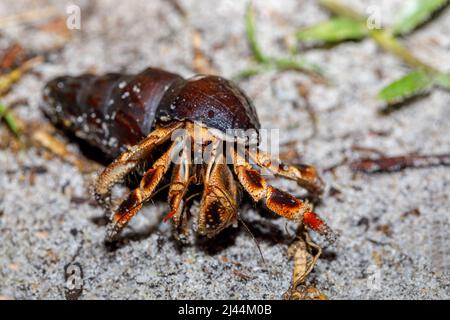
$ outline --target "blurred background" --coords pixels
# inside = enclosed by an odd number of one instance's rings
[[[101,166],[84,154],[80,145],[52,127],[42,112],[42,87],[53,77],[70,74],[117,72],[138,72],[149,66],[162,68],[188,77],[200,73],[218,74],[235,80],[253,100],[263,127],[280,129],[281,158],[292,163],[308,163],[316,166],[327,184],[326,193],[316,209],[340,235],[339,241],[331,246],[314,234],[314,238],[325,250],[308,282],[333,299],[445,299],[449,296],[450,236],[449,220],[450,206],[450,142],[450,12],[445,1],[388,0],[378,1],[346,0],[339,1],[296,0],[232,1],[133,0],[125,1],[20,1],[0,2],[0,257],[0,299],[127,298],[170,299],[182,298],[243,299],[280,299],[290,284],[292,265],[286,252],[295,227],[246,201],[239,211],[260,244],[265,260],[264,264],[250,235],[241,227],[226,231],[215,240],[195,239],[191,245],[181,246],[172,238],[169,226],[159,221],[168,212],[164,201],[148,204],[130,225],[126,242],[113,249],[103,246],[105,220],[101,208],[92,200],[90,186]],[[66,288],[67,266],[75,263],[82,272],[82,288],[69,296]],[[274,184],[298,196],[303,194],[296,185],[275,179]],[[360,164],[364,158],[381,162]],[[395,158],[402,166],[388,165]],[[380,164],[383,172],[371,172]]]

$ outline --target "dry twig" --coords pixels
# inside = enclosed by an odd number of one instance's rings
[[[437,166],[450,166],[450,154],[441,154],[439,155],[409,155],[393,157],[382,157],[378,159],[364,159],[352,162],[349,167],[354,171],[369,173],[384,172],[394,172],[409,168],[419,168]]]

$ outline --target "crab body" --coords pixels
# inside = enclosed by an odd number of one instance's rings
[[[155,68],[148,68],[136,75],[126,75],[115,73],[98,76],[89,74],[75,77],[67,76],[58,77],[49,82],[44,89],[45,111],[55,123],[62,125],[100,149],[111,158],[117,157],[125,148],[136,144],[150,133],[155,127],[175,121],[189,120],[225,132],[230,128],[247,130],[252,129],[258,130],[260,126],[254,106],[244,93],[233,83],[223,78],[215,76],[197,76],[187,80],[175,74]]]
[[[154,194],[163,178],[171,168],[171,181],[168,193],[168,200],[171,210],[166,219],[171,219],[179,235],[187,234],[190,213],[185,208],[189,187],[193,184],[204,185],[196,226],[197,233],[211,237],[237,221],[242,186],[255,202],[262,202],[268,209],[291,220],[297,220],[317,232],[327,234],[329,230],[325,223],[313,212],[309,204],[268,184],[259,169],[264,168],[275,174],[295,181],[301,186],[316,194],[321,194],[323,185],[314,168],[306,165],[296,166],[282,164],[257,148],[250,148],[248,141],[229,131],[238,130],[255,132],[257,145],[260,125],[256,111],[250,99],[232,82],[218,76],[196,76],[187,80],[175,74],[158,69],[148,68],[137,75],[127,75],[112,73],[101,76],[89,75],[59,77],[49,82],[44,89],[45,111],[55,124],[61,125],[100,149],[114,161],[100,174],[95,184],[96,199],[102,203],[108,203],[112,186],[125,178],[142,164],[150,162],[151,167],[144,174],[138,187],[130,192],[127,198],[112,215],[107,236],[107,240],[114,240],[129,221]],[[193,161],[196,147],[206,155],[201,162]],[[154,161],[155,151],[159,150],[158,158]],[[223,146],[225,140],[232,143]],[[176,133],[183,129],[183,135]]]

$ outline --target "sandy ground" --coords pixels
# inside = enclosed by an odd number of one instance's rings
[[[317,210],[341,236],[338,243],[328,247],[319,236],[313,237],[326,248],[309,280],[332,299],[449,299],[450,235],[449,221],[450,203],[450,169],[446,167],[406,170],[398,173],[369,175],[353,174],[345,164],[331,171],[325,169],[340,163],[345,158],[355,159],[359,156],[351,150],[354,145],[377,149],[389,155],[450,152],[450,94],[438,89],[388,116],[379,116],[378,111],[383,105],[374,98],[381,87],[408,71],[397,58],[383,52],[369,39],[358,43],[346,43],[327,50],[319,49],[308,50],[304,56],[322,66],[330,80],[329,84],[314,83],[308,76],[295,72],[267,73],[239,83],[255,102],[263,127],[280,129],[281,151],[300,154],[302,161],[313,164],[320,169],[327,184],[327,192]],[[256,236],[266,260],[264,265],[252,239],[243,228],[231,229],[212,241],[199,239],[191,245],[181,246],[171,237],[170,228],[159,220],[168,210],[163,201],[147,205],[127,230],[128,240],[116,249],[109,249],[102,244],[105,230],[102,209],[84,200],[90,197],[89,186],[96,174],[83,175],[73,166],[57,158],[47,159],[39,149],[31,148],[14,154],[7,148],[0,151],[0,297],[19,299],[65,299],[65,266],[75,262],[82,268],[84,284],[80,299],[204,299],[279,299],[289,285],[292,266],[286,255],[289,236],[285,230],[285,221],[246,203],[241,208],[241,214]],[[188,76],[193,75],[192,34],[199,31],[202,38],[201,47],[219,74],[230,77],[251,64],[244,29],[244,1],[180,1],[181,10],[176,11],[172,1],[81,1],[82,29],[73,31],[71,41],[28,75],[4,99],[5,103],[27,99],[14,110],[26,121],[47,122],[40,110],[42,86],[55,75],[81,73],[89,70],[99,72],[123,70],[138,71],[149,65],[161,67]],[[272,1],[256,1],[258,35],[264,49],[271,54],[283,54],[281,36],[293,33],[295,29],[327,18],[327,13],[313,1]],[[439,68],[450,72],[450,10],[446,9],[434,20],[403,41],[414,53]],[[16,40],[33,52],[43,52],[65,41],[54,33],[24,25],[4,28],[0,42],[1,51]],[[353,5],[364,11],[369,4],[379,3],[385,24],[392,22],[392,15],[402,1],[354,1]],[[35,1],[0,2],[0,17],[46,5]],[[300,84],[309,88],[309,102],[317,117],[318,133],[310,139],[313,127],[306,110],[306,102],[295,88]],[[300,194],[299,187],[279,180],[278,184],[294,194]],[[65,1],[53,1],[64,16]],[[30,168],[40,168],[34,178],[30,183]],[[79,153],[77,145],[67,140],[72,151]]]

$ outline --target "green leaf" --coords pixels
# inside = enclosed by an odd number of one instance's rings
[[[260,48],[256,38],[254,11],[254,9],[251,3],[252,2],[250,2],[247,7],[246,14],[246,33],[248,42],[250,46],[251,51],[256,61],[260,62],[261,63],[267,62],[267,58],[262,52],[261,48]]]
[[[364,38],[369,34],[369,31],[363,23],[344,17],[338,17],[298,31],[296,35],[299,40],[311,40],[327,42],[329,43],[334,42],[338,42],[346,40],[358,40]]]
[[[233,80],[238,81],[250,78],[257,75],[268,71],[274,67],[266,64],[263,64],[256,67],[247,68],[240,71],[237,74],[233,76]]]
[[[450,73],[446,73],[448,74],[440,74],[436,76],[435,80],[436,84],[442,87],[442,88],[450,90]]]
[[[406,99],[415,95],[431,86],[433,83],[433,78],[429,75],[421,71],[414,71],[399,79],[395,81],[387,86],[379,92],[378,97],[383,100],[390,104],[400,102]]]
[[[405,0],[405,5],[401,11],[395,24],[393,29],[395,34],[404,34],[410,32],[428,20],[434,12],[438,10],[447,4],[448,0]]]
[[[319,75],[323,75],[323,71],[319,65],[318,67],[318,65],[305,60],[306,59],[297,59],[294,57],[290,58],[271,58],[272,63],[274,64],[276,69],[281,70],[299,70],[308,71]]]
[[[248,78],[261,73],[271,70],[297,70],[304,71],[320,75],[323,73],[319,66],[302,59],[293,56],[287,57],[272,57],[263,53],[257,41],[256,37],[255,18],[254,9],[250,1],[247,7],[245,16],[247,41],[248,41],[252,54],[258,65],[253,67],[242,70],[234,76],[236,80]]]
[[[19,137],[21,133],[16,121],[12,113],[9,112],[6,107],[2,104],[0,104],[0,120],[4,120],[6,124],[7,124],[10,130],[18,137]]]
[[[295,57],[280,58],[274,57],[268,57],[266,62],[259,65],[255,67],[249,68],[242,70],[235,75],[233,79],[237,81],[250,78],[254,76],[268,71],[275,70],[279,71],[288,70],[294,70],[312,73],[323,78],[324,72],[321,67],[304,59],[299,59]]]

